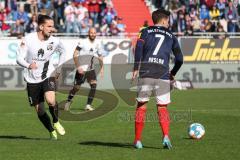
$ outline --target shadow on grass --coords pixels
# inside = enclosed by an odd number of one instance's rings
[[[128,148],[136,149],[132,146],[134,145],[129,143],[123,143],[111,142],[107,142],[91,141],[84,141],[86,142],[81,142],[77,144],[83,145],[94,146],[100,146],[113,147]],[[164,149],[162,148],[154,147],[146,146],[144,144],[144,148],[153,149]]]
[[[17,140],[17,139],[24,140],[49,140],[49,138],[32,138],[24,136],[19,136],[5,135],[0,135],[0,139],[4,139]]]
[[[199,139],[196,139],[188,137],[184,137],[183,139],[191,141],[202,141],[203,137]]]

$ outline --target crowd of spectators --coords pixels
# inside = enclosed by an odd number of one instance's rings
[[[162,0],[151,0],[153,5],[157,8],[163,8],[167,9],[171,12],[170,21],[170,29],[179,35],[192,35],[197,32],[223,32],[234,33],[240,31],[239,21],[240,7],[240,0],[168,0],[170,1]]]
[[[112,0],[28,0],[24,1],[10,0],[5,0],[4,3],[0,3],[0,31],[3,34],[9,34],[12,36],[18,36],[20,37],[24,35],[24,33],[29,33],[37,30],[37,18],[38,14],[46,14],[54,18],[56,28],[58,33],[65,33],[70,34],[72,33],[82,35],[86,35],[90,27],[96,27],[98,32],[102,35],[120,35],[125,32],[125,25],[121,22],[122,18],[118,17],[117,13],[113,6]]]
[[[122,35],[125,31],[125,24],[122,23],[122,19],[118,16],[111,0],[4,0],[0,0],[0,34],[5,34],[13,36],[21,36],[25,33],[29,33],[37,30],[37,18],[38,14],[47,14],[54,18],[57,32],[61,33],[86,35],[90,27],[94,26],[101,35]],[[149,0],[157,8],[163,8],[167,9],[171,12],[170,21],[170,30],[180,36],[183,35],[193,35],[193,33],[212,32],[222,32],[235,33],[240,31],[239,15],[240,13],[240,0],[159,0]]]

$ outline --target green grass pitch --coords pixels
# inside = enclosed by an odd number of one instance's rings
[[[133,114],[136,107],[127,105],[121,100],[117,108],[112,112],[102,117],[86,122],[77,122],[61,121],[66,130],[66,135],[59,137],[59,141],[50,141],[48,133],[38,120],[34,110],[28,106],[26,91],[0,91],[0,160],[26,160],[39,159],[43,160],[47,159],[66,160],[70,159],[111,160],[125,159],[130,160],[158,159],[165,160],[213,160],[240,159],[240,89],[196,89],[184,91],[172,91],[172,103],[169,107],[172,119],[170,135],[172,140],[173,150],[163,150],[161,143],[161,131],[158,124],[157,119],[153,116],[156,110],[153,99],[148,105],[148,112],[149,118],[145,125],[142,142],[145,147],[141,150],[135,150],[132,146],[134,135],[134,129]],[[193,140],[188,138],[187,131],[188,125],[193,122],[198,122],[204,125],[206,133],[202,140]],[[86,98],[80,102],[79,97],[75,97],[72,110],[75,111],[82,111]],[[59,93],[57,98],[62,100],[67,96]],[[94,100],[94,105],[98,106],[98,100]],[[129,115],[129,117],[124,117],[123,115]]]

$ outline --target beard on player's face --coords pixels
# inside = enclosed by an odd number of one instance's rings
[[[97,35],[91,35],[90,33],[89,38],[91,41],[95,40],[96,36]]]
[[[44,31],[43,29],[43,33],[42,31],[44,38],[44,39],[48,39],[51,35],[53,32],[54,31]]]
[[[43,35],[45,39],[47,39],[51,36],[51,32],[43,32]]]
[[[44,39],[48,39],[52,34],[54,31],[55,30],[53,21],[51,20],[47,20],[45,24],[43,26],[42,33],[44,37]]]

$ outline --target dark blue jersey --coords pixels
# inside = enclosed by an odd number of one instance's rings
[[[151,26],[146,28],[141,31],[140,36],[137,42],[135,53],[135,59],[134,70],[139,70],[139,77],[144,78],[169,79],[169,66],[170,56],[172,52],[175,57],[175,64],[171,72],[172,75],[175,75],[180,68],[183,62],[183,56],[177,39],[167,28],[160,26]]]

